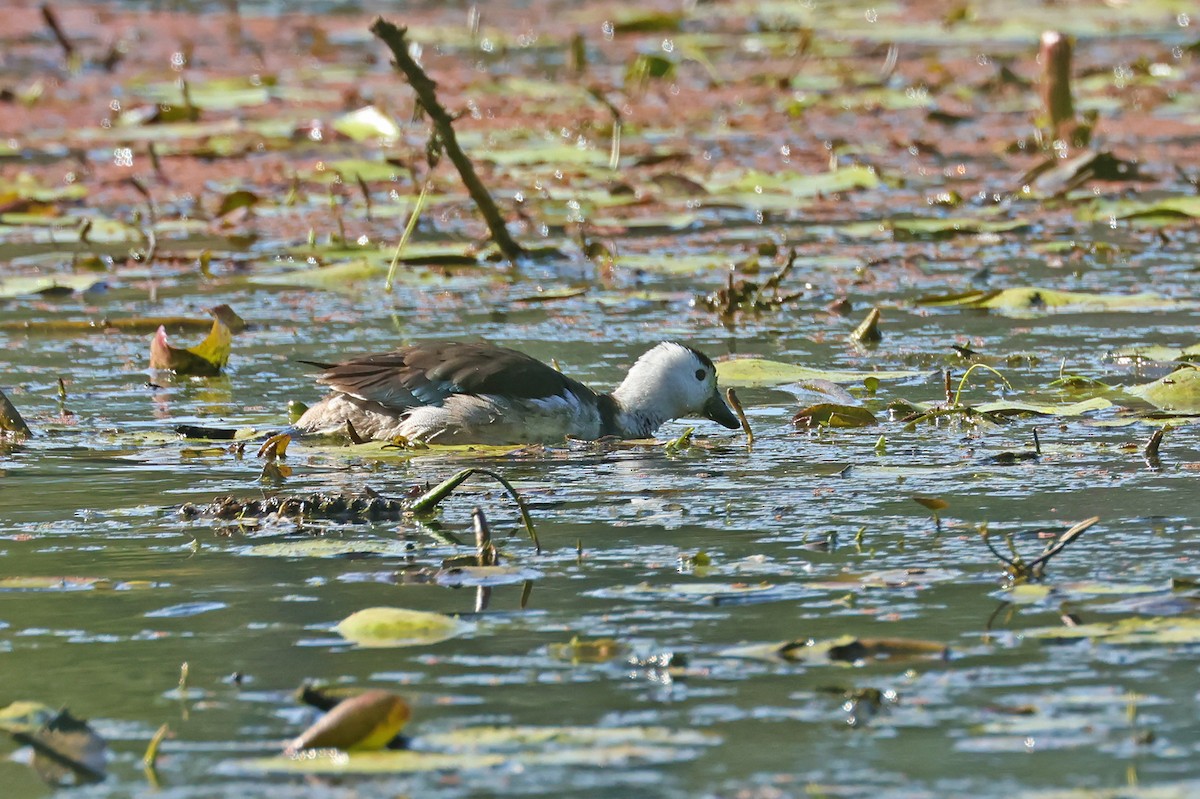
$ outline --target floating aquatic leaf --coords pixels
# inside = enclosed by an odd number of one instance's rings
[[[32,436],[32,432],[17,409],[2,390],[0,390],[0,431],[12,433],[19,436],[28,437]]]
[[[13,736],[19,742],[32,748],[34,753],[32,765],[42,779],[52,785],[66,786],[96,783],[104,780],[107,761],[107,742],[84,721],[75,717],[65,708],[36,730],[14,732]]]
[[[28,200],[47,203],[62,200],[77,200],[86,197],[88,193],[87,188],[82,183],[76,182],[61,186],[49,186],[42,184],[35,176],[22,171],[14,179],[0,179],[0,207],[9,206],[19,200]]]
[[[613,638],[583,639],[576,637],[569,642],[564,644],[560,643],[550,644],[548,648],[549,653],[552,657],[574,663],[602,663],[611,661],[624,656],[629,652],[629,646]]]
[[[1144,293],[1129,295],[1107,295],[1028,287],[997,290],[977,290],[956,294],[918,297],[914,302],[919,305],[938,307],[983,308],[1003,311],[1020,312],[1069,309],[1075,311],[1129,311],[1159,309],[1175,307],[1178,303],[1153,293]]]
[[[398,695],[382,690],[371,690],[340,702],[287,746],[288,753],[309,749],[333,748],[345,751],[352,750],[368,751],[381,749],[394,739],[412,715],[408,704]]]
[[[1061,640],[1089,639],[1101,643],[1127,645],[1150,644],[1168,645],[1200,643],[1200,618],[1186,617],[1133,617],[1118,621],[1084,624],[1071,627],[1049,627],[1028,629],[1021,633],[1026,638]]]
[[[165,328],[160,326],[151,343],[150,352],[150,368],[175,372],[180,375],[201,376],[214,376],[220,374],[230,357],[232,345],[232,332],[223,322],[218,319],[213,322],[209,335],[198,345],[185,349],[172,346],[168,342]]]
[[[717,363],[717,373],[721,383],[738,387],[756,387],[777,386],[807,380],[825,380],[835,383],[858,383],[870,378],[882,380],[889,379],[903,379],[925,376],[926,372],[898,370],[869,372],[817,369],[776,361],[754,358],[738,358]]]
[[[924,588],[930,585],[958,579],[962,573],[957,570],[937,568],[910,568],[885,570],[858,575],[850,573],[842,574],[833,579],[806,582],[806,586],[835,590],[843,590],[854,587],[877,589],[893,589]]]
[[[238,190],[226,194],[222,197],[221,202],[214,216],[218,218],[223,217],[238,209],[252,207],[259,202],[259,197],[255,193],[245,190]]]
[[[1073,403],[1036,403],[1012,400],[1002,400],[986,402],[971,406],[976,412],[1003,416],[1029,414],[1052,416],[1071,417],[1111,407],[1113,402],[1101,397],[1094,397]]]
[[[792,416],[792,424],[798,427],[810,428],[823,426],[841,428],[848,428],[870,426],[879,423],[874,415],[864,407],[829,403],[821,403],[803,408]]]
[[[732,195],[752,203],[755,195],[769,194],[775,192],[781,192],[793,198],[803,198],[858,189],[876,188],[880,182],[875,170],[867,166],[853,165],[832,171],[808,174],[784,170],[771,173],[751,171],[732,180],[722,180],[718,177],[712,178],[713,191],[725,199]]]
[[[689,274],[722,270],[728,267],[728,259],[719,254],[709,253],[692,253],[690,254],[672,254],[668,256],[663,254],[632,254],[622,255],[616,258],[615,265],[622,269],[633,270],[663,274]]]
[[[0,578],[0,590],[21,591],[69,591],[92,590],[125,590],[135,588],[153,587],[154,583],[143,581],[118,582],[106,578],[63,576],[11,576]]]
[[[676,730],[660,727],[513,727],[469,727],[423,736],[415,741],[422,751],[351,752],[346,753],[334,750],[315,750],[300,752],[294,756],[242,761],[229,765],[235,771],[300,774],[399,774],[432,771],[456,771],[494,767],[504,764],[527,766],[546,765],[589,765],[606,766],[640,762],[660,763],[693,758],[697,746],[711,746],[720,742],[719,736],[694,730]]]
[[[693,729],[681,730],[655,726],[611,727],[565,726],[514,726],[463,727],[448,731],[422,736],[421,743],[426,746],[451,751],[471,751],[508,750],[549,744],[567,746],[602,746],[626,743],[685,746],[710,745],[720,742],[718,735]]]
[[[197,109],[216,111],[225,111],[262,105],[270,102],[276,79],[269,75],[255,75],[251,77],[216,78],[200,82],[188,81],[185,94],[179,82],[167,82],[143,85],[132,88],[133,93],[154,101],[176,105],[189,105]]]
[[[1200,413],[1200,369],[1185,367],[1152,382],[1138,385],[1126,389],[1127,393],[1164,410],[1189,413]]]
[[[457,636],[469,628],[467,624],[455,618],[436,613],[388,607],[373,607],[356,612],[338,624],[335,629],[346,639],[363,647],[374,648],[411,646],[436,643]]]
[[[1063,160],[1057,151],[1027,173],[1021,180],[1022,186],[1027,188],[1031,195],[1039,197],[1054,197],[1063,195],[1083,186],[1092,180],[1113,181],[1138,180],[1140,176],[1137,163],[1121,159],[1109,152],[1086,151],[1072,158]]]
[[[846,235],[856,237],[876,237],[889,234],[897,240],[928,239],[942,239],[962,235],[1012,232],[1028,228],[1031,223],[1020,219],[996,219],[965,217],[893,217],[885,220],[868,222],[858,222],[840,226],[839,231]]]
[[[949,503],[943,499],[934,497],[916,496],[912,496],[911,499],[926,508],[935,511],[943,510],[949,507]]]
[[[1080,209],[1079,214],[1083,219],[1102,222],[1113,219],[1139,220],[1149,223],[1169,224],[1191,219],[1200,218],[1200,196],[1188,195],[1153,199],[1125,199],[1113,201],[1100,201]]]
[[[306,750],[290,756],[245,760],[230,764],[230,768],[236,772],[279,774],[304,774],[327,775],[358,774],[412,774],[437,771],[452,772],[492,768],[507,762],[503,755],[482,753],[454,754],[407,750],[358,752],[346,753],[336,750]]]
[[[343,115],[334,120],[332,127],[339,133],[355,141],[381,140],[386,142],[399,139],[401,132],[396,122],[371,104]]]
[[[103,275],[75,274],[60,274],[41,276],[16,276],[0,278],[0,298],[12,298],[40,294],[65,292],[87,292],[105,283],[106,279]]]
[[[538,571],[524,567],[501,565],[482,566],[478,565],[463,565],[445,568],[436,572],[434,579],[439,585],[454,586],[504,585],[535,579],[542,575]]]
[[[736,647],[720,651],[721,656],[786,661],[800,661],[808,663],[821,663],[836,662],[859,663],[869,660],[906,660],[914,658],[928,658],[945,659],[950,651],[946,644],[927,640],[900,638],[863,638],[847,635],[838,638],[820,641],[809,639]]]
[[[12,703],[0,710],[0,730],[8,733],[25,732],[32,732],[49,723],[58,713],[57,709],[52,708],[39,702],[20,700]]]
[[[1200,343],[1185,347],[1152,346],[1128,348],[1117,350],[1112,353],[1112,357],[1118,361],[1129,360],[1172,361],[1193,361],[1200,360]]]
[[[355,540],[318,537],[258,544],[246,548],[243,554],[262,557],[286,557],[329,558],[348,557],[368,554],[372,555],[403,556],[409,552],[402,542],[375,540]]]
[[[648,583],[626,586],[616,586],[594,591],[592,595],[608,598],[653,601],[663,600],[708,603],[745,600],[753,601],[771,598],[778,589],[769,583],[724,583],[696,582],[694,583],[674,583],[655,585]]]

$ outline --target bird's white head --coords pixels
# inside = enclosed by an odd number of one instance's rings
[[[619,407],[619,423],[629,437],[649,437],[667,420],[693,415],[701,415],[734,430],[741,425],[719,394],[715,366],[709,358],[693,348],[673,342],[663,342],[643,354],[632,367],[623,382],[612,394]]]

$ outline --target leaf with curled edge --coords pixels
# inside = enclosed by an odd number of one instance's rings
[[[165,328],[160,325],[151,342],[150,353],[150,369],[172,371],[179,375],[198,376],[209,377],[219,375],[227,363],[231,353],[232,343],[232,331],[222,320],[215,319],[207,337],[198,345],[188,348],[180,348],[169,345]]]

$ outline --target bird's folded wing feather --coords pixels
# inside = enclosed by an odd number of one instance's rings
[[[381,354],[362,356],[326,368],[316,379],[339,392],[396,409],[404,409],[426,405],[441,405],[451,394],[498,395],[523,399],[534,399],[558,395],[570,391],[584,397],[594,397],[595,393],[579,382],[566,377],[548,365],[517,351],[488,344],[444,342],[420,344]]]

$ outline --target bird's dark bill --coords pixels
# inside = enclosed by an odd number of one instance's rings
[[[721,397],[717,394],[713,394],[703,408],[703,415],[707,418],[731,429],[737,429],[741,427],[740,422]]]

